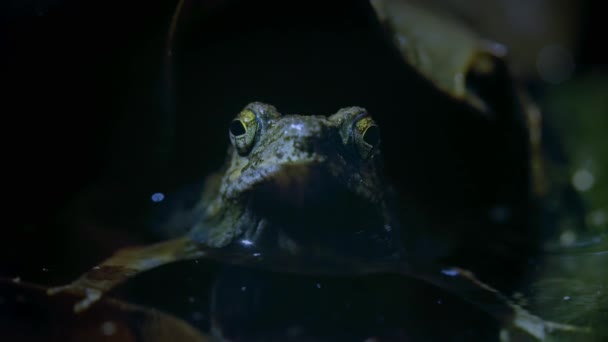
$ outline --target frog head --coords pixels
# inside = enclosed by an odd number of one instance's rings
[[[368,248],[376,242],[375,253],[381,253],[385,245],[395,240],[394,225],[388,202],[390,192],[382,173],[382,158],[380,148],[380,129],[366,110],[359,107],[343,108],[331,116],[282,115],[271,105],[255,102],[246,106],[229,124],[228,135],[231,143],[225,167],[210,179],[217,180],[207,190],[204,196],[206,211],[203,219],[192,232],[194,239],[213,247],[224,247],[230,244],[275,247],[296,254],[305,249],[342,248],[349,249],[351,253]]]

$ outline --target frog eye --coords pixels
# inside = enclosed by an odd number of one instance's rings
[[[229,129],[230,133],[230,134],[236,137],[238,137],[245,134],[247,130],[245,124],[240,120],[236,119],[231,122]]]
[[[370,125],[365,131],[362,136],[362,140],[367,144],[370,146],[374,147],[378,145],[380,141],[380,133],[379,128],[378,126],[374,124],[375,125]]]
[[[229,136],[231,142],[239,154],[242,156],[246,155],[251,149],[253,145],[259,129],[259,124],[254,112],[249,109],[245,109],[229,124]]]
[[[380,129],[370,116],[364,116],[353,123],[353,137],[359,153],[363,159],[369,158],[378,147],[380,143]]]

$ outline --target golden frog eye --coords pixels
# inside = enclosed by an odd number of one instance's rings
[[[230,141],[241,156],[248,154],[252,147],[259,129],[259,124],[255,114],[251,109],[246,108],[242,111],[239,114],[229,125],[229,133]]]
[[[339,125],[339,131],[343,144],[347,145],[354,146],[362,159],[367,159],[372,157],[379,149],[381,141],[381,136],[379,127],[363,107],[346,107],[341,109],[335,114],[327,118],[331,121]]]
[[[369,145],[373,147],[377,146],[379,144],[380,140],[380,133],[379,128],[376,124],[368,126],[368,127],[365,131],[362,136],[363,141]]]
[[[236,119],[231,122],[229,129],[230,130],[230,134],[236,137],[240,136],[246,133],[246,127],[244,123],[240,120]]]
[[[380,143],[380,129],[370,116],[364,116],[354,122],[353,129],[353,137],[359,153],[363,159],[369,158],[377,149]]]

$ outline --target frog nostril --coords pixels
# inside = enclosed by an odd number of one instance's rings
[[[294,142],[294,148],[298,150],[299,151],[304,152],[308,154],[313,154],[316,150],[316,145],[314,139],[308,137],[306,138],[302,138],[295,141]]]

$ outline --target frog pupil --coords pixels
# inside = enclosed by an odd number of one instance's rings
[[[239,136],[245,134],[246,130],[246,129],[243,123],[239,120],[233,120],[230,125],[229,130],[231,134],[235,136]]]
[[[377,126],[373,125],[368,128],[364,133],[362,139],[368,144],[372,146],[376,146],[379,142],[380,138],[379,130]]]

